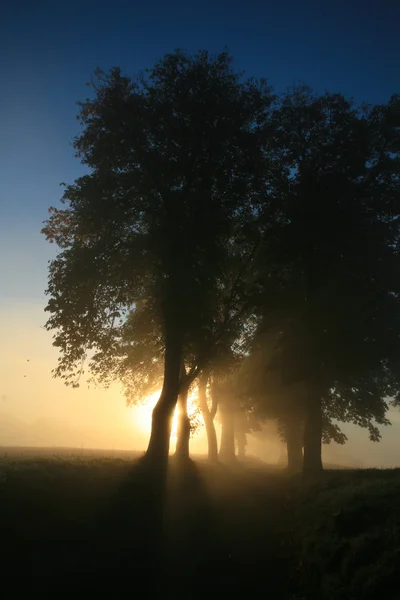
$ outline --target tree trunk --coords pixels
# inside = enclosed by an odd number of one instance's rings
[[[205,425],[208,445],[208,458],[210,462],[218,462],[218,445],[216,432],[215,428],[214,421],[209,412],[207,410],[207,414],[202,412]]]
[[[178,458],[184,460],[189,458],[190,427],[190,420],[187,412],[188,388],[186,385],[182,386],[180,392],[178,399],[179,414],[178,417],[177,440],[175,455]]]
[[[287,451],[287,467],[289,471],[298,472],[302,470],[303,462],[303,426],[300,420],[298,421],[291,419],[286,423],[285,432]]]
[[[236,438],[238,449],[238,457],[241,461],[242,460],[246,458],[246,454],[247,438],[246,434],[244,431],[240,431],[236,433]]]
[[[238,457],[240,460],[244,460],[246,456],[247,437],[246,433],[247,429],[247,422],[245,414],[241,411],[237,411],[236,416],[234,420],[234,426],[235,430],[234,432],[236,440],[238,452]]]
[[[209,373],[203,373],[199,381],[199,403],[206,430],[208,446],[208,458],[210,462],[218,462],[218,448],[216,432],[214,422],[214,420],[217,408],[217,400],[215,395],[212,396],[212,406],[210,412],[207,401],[207,394],[206,390],[209,377]]]
[[[165,336],[165,353],[164,376],[163,386],[160,397],[152,413],[152,426],[150,439],[146,454],[146,459],[156,463],[161,467],[166,466],[168,461],[171,428],[173,416],[177,401],[180,384],[180,372],[182,352],[182,336],[170,333]]]
[[[220,406],[221,428],[221,442],[219,454],[219,458],[224,462],[234,462],[236,458],[235,453],[234,428],[234,415],[231,409],[223,403]]]
[[[323,469],[322,462],[322,407],[321,396],[319,392],[315,387],[311,387],[309,391],[306,406],[306,410],[304,434],[304,450],[303,471],[305,475],[315,475],[321,473]]]

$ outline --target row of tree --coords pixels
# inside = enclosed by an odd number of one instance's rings
[[[60,248],[49,268],[47,329],[54,330],[54,343],[61,351],[55,375],[76,386],[87,361],[92,376],[104,383],[122,380],[129,401],[134,403],[162,385],[161,396],[154,410],[147,459],[166,464],[172,419],[178,401],[180,408],[178,454],[188,455],[190,428],[186,405],[190,387],[197,381],[200,404],[210,442],[210,456],[217,456],[213,421],[218,405],[228,441],[232,439],[232,406],[241,407],[242,412],[276,420],[288,445],[289,465],[314,473],[322,469],[321,442],[345,440],[337,422],[351,422],[369,429],[371,439],[379,439],[378,424],[385,424],[388,398],[396,404],[399,390],[400,268],[398,245],[400,204],[400,97],[394,95],[386,105],[359,107],[339,94],[316,95],[303,85],[277,96],[264,80],[246,80],[234,70],[228,52],[211,57],[205,50],[192,55],[180,50],[166,56],[142,76],[130,78],[113,68],[108,74],[98,71],[93,97],[80,104],[81,131],[73,144],[88,173],[65,187],[61,208],[53,208],[42,232]]]

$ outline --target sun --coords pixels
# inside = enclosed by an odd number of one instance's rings
[[[151,429],[152,412],[160,396],[161,390],[158,390],[145,398],[140,405],[137,406],[134,415],[135,425],[139,427],[146,434],[150,435]],[[198,397],[196,389],[189,394],[188,401],[188,414],[190,419],[193,420],[198,416],[199,410],[197,399]],[[177,406],[174,413],[171,432],[171,438],[176,441],[179,410],[178,406]]]
[[[150,434],[151,428],[152,411],[160,396],[160,390],[147,396],[140,404],[135,407],[136,409],[133,414],[135,425],[139,428],[145,433]]]

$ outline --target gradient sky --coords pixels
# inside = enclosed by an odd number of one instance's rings
[[[0,363],[0,415],[31,423],[38,419],[64,423],[91,444],[113,444],[129,447],[134,423],[117,389],[109,392],[65,389],[61,383],[51,379],[50,371],[58,356],[51,346],[51,335],[43,330],[47,262],[55,253],[39,233],[49,205],[58,203],[61,194],[60,181],[70,182],[83,171],[74,156],[70,141],[78,131],[76,102],[88,94],[87,82],[96,67],[120,66],[125,73],[132,73],[150,66],[165,53],[179,47],[194,51],[205,48],[216,53],[228,45],[239,69],[250,75],[266,76],[278,92],[297,82],[305,82],[319,91],[339,91],[360,101],[378,103],[387,101],[391,94],[400,91],[400,47],[398,35],[400,24],[400,4],[394,0],[354,1],[232,1],[178,2],[85,0],[64,2],[3,1],[0,11],[0,70],[2,86],[0,97]],[[348,451],[355,455],[370,456],[369,463],[388,464],[394,451],[400,456],[400,425],[394,425],[381,446],[350,443]],[[354,440],[365,440],[366,434],[353,433]]]

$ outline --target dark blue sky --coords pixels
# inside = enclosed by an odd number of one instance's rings
[[[78,129],[75,103],[88,94],[85,84],[96,67],[120,66],[125,72],[132,73],[150,66],[165,53],[179,47],[195,50],[206,48],[215,52],[228,45],[239,70],[244,69],[249,75],[266,76],[277,91],[302,80],[320,91],[335,90],[355,97],[357,101],[385,102],[393,92],[400,91],[400,41],[400,3],[388,0],[299,2],[291,0],[277,2],[257,1],[206,1],[201,3],[148,1],[142,3],[114,0],[55,2],[3,0],[0,18],[0,69],[2,86],[0,97],[0,280],[2,284],[0,300],[40,300],[46,277],[46,262],[52,252],[39,234],[41,223],[46,217],[48,205],[57,203],[61,193],[59,182],[73,180],[81,171],[78,161],[74,159],[70,141]]]

